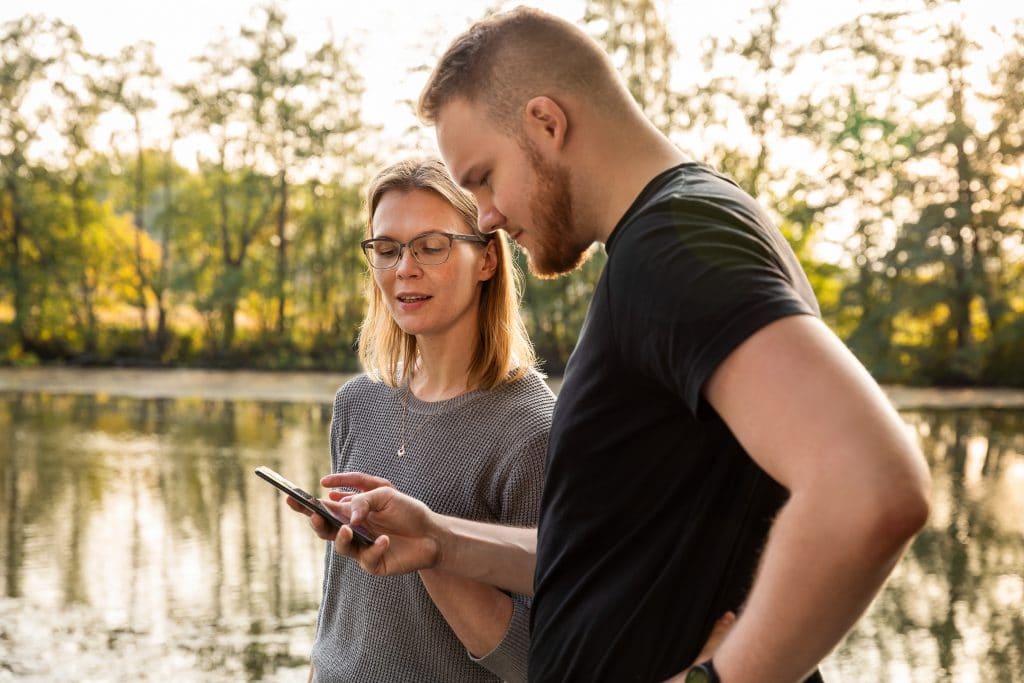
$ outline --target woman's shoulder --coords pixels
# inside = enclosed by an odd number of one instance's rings
[[[521,377],[505,383],[487,392],[486,410],[494,419],[514,428],[518,426],[526,427],[531,424],[545,430],[549,429],[555,400],[555,396],[543,377],[537,370],[530,368]]]
[[[381,381],[374,380],[368,374],[364,373],[352,378],[343,384],[336,392],[334,401],[335,407],[340,404],[363,403],[377,399],[382,396],[395,392],[394,388]]]
[[[536,368],[528,368],[521,376],[507,383],[502,386],[513,400],[534,401],[539,401],[542,405],[554,402],[555,396],[542,374]]]

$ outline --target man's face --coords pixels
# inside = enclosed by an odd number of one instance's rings
[[[479,228],[484,233],[503,228],[527,253],[530,270],[539,277],[550,277],[573,270],[583,262],[590,242],[581,237],[575,223],[569,169],[543,158],[527,139],[520,141],[493,125],[482,106],[472,104],[463,99],[457,99],[443,106],[438,117],[436,133],[441,154],[456,181],[475,196],[479,209]]]

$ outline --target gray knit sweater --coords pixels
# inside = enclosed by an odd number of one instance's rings
[[[345,384],[336,395],[330,433],[332,471],[361,471],[388,479],[398,490],[421,500],[434,511],[463,518],[521,526],[536,526],[554,396],[538,373],[531,372],[519,380],[488,391],[474,391],[442,402],[423,402],[401,390],[371,381],[364,375]],[[327,545],[323,594],[312,658],[318,681],[444,682],[465,681],[525,680],[529,633],[529,599],[513,594],[514,616],[502,642],[481,660],[474,660],[455,635],[430,598],[417,573],[391,577],[367,576],[353,561],[335,554]],[[405,401],[406,455],[398,458]]]

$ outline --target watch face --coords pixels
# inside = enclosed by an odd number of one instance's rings
[[[705,665],[701,664],[693,667],[689,670],[685,679],[685,683],[714,683],[715,680],[712,675],[708,670]]]

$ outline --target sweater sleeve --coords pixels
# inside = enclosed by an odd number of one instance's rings
[[[520,595],[512,595],[513,613],[507,630],[501,642],[489,653],[480,658],[476,658],[469,654],[470,658],[505,681],[518,682],[527,680],[527,660],[529,645],[530,599]]]
[[[536,527],[538,520],[550,423],[550,410],[543,409],[525,417],[526,434],[525,441],[512,451],[499,483],[501,523],[522,527]],[[479,659],[469,656],[475,661],[505,681],[526,681],[531,600],[525,596],[512,594],[513,614],[504,637],[492,651]]]

